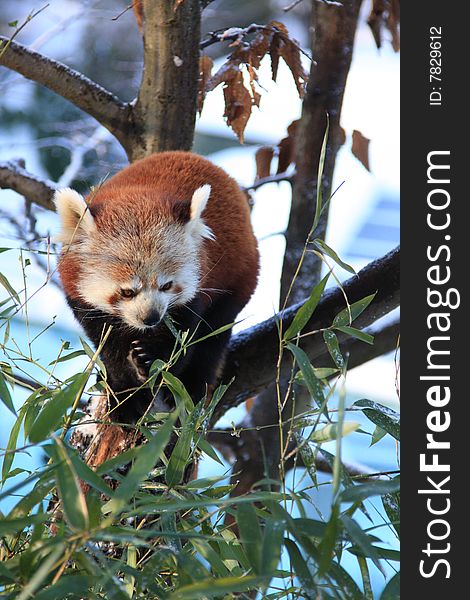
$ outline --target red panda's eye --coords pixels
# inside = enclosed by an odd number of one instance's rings
[[[170,281],[168,282],[167,282],[161,286],[159,288],[160,291],[167,291],[172,287],[173,283],[174,282]]]
[[[135,290],[127,288],[124,288],[120,290],[120,293],[122,297],[128,299],[133,298],[136,294]]]

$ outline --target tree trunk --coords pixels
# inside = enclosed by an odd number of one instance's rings
[[[185,0],[181,2],[166,0],[144,0],[144,71],[134,113],[134,131],[135,135],[126,149],[131,161],[144,157],[152,153],[170,150],[191,150],[194,133],[199,72],[200,19],[201,13],[199,0]]]

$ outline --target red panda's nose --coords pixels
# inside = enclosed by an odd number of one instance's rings
[[[161,319],[159,311],[154,310],[153,311],[149,313],[145,319],[143,321],[144,325],[151,327],[157,325],[160,321]]]

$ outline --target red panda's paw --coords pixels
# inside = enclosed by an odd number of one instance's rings
[[[149,376],[149,370],[154,360],[143,344],[140,340],[134,340],[131,344],[131,349],[129,353],[128,358],[135,370],[139,379],[143,382],[147,380]]]

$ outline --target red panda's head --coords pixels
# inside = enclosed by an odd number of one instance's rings
[[[62,229],[57,239],[63,246],[59,267],[66,293],[68,291],[62,267],[70,256],[78,267],[73,285],[80,298],[91,306],[117,317],[132,328],[143,329],[155,326],[171,307],[185,304],[197,294],[201,275],[201,248],[204,238],[212,238],[213,234],[202,218],[211,190],[209,184],[196,189],[191,200],[171,202],[164,200],[156,204],[144,189],[125,189],[125,203],[120,196],[115,201],[95,202],[93,198],[88,206],[82,196],[69,188],[56,192],[55,202],[61,221]]]

